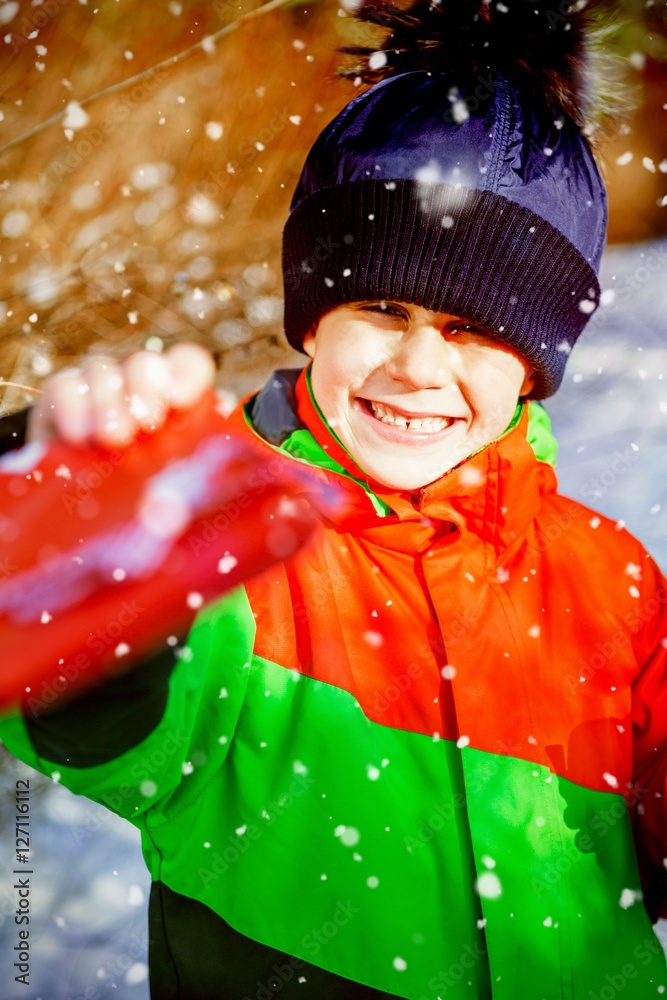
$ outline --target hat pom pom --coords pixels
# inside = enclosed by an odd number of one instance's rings
[[[364,0],[351,8],[359,21],[390,30],[385,42],[377,47],[350,45],[340,51],[363,58],[361,66],[343,69],[340,74],[373,84],[402,73],[418,70],[444,74],[462,90],[489,73],[507,75],[557,120],[565,113],[589,137],[598,131],[609,131],[612,119],[617,119],[628,96],[619,88],[611,55],[601,53],[615,26],[605,22],[602,0],[578,0],[567,9],[548,0],[418,0],[409,8],[398,7],[392,0]]]

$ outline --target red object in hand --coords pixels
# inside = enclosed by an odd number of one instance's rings
[[[4,655],[0,680],[0,708],[20,701],[35,715],[59,697],[97,680],[164,644],[171,636],[183,638],[201,605],[294,552],[307,539],[315,519],[308,505],[297,498],[311,480],[307,470],[277,453],[272,461],[230,432],[211,392],[193,410],[171,413],[164,428],[152,436],[144,435],[124,450],[78,449],[59,442],[30,444],[0,459],[0,643]]]

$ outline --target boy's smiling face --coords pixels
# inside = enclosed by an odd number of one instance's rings
[[[529,393],[533,385],[532,367],[515,351],[466,320],[406,303],[377,301],[343,305],[325,314],[303,341],[304,349],[313,360],[311,374],[313,391],[320,409],[353,459],[369,477],[396,490],[416,490],[432,482],[502,434],[511,422],[519,397]]]

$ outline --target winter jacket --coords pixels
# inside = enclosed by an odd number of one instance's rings
[[[308,496],[321,515],[311,544],[202,611],[177,657],[167,653],[44,716],[5,718],[0,734],[12,754],[137,824],[153,880],[150,908],[151,989],[154,1000],[246,1000],[403,997],[412,1000],[605,1000],[647,1000],[667,989],[666,961],[651,924],[665,909],[665,764],[667,757],[667,591],[654,562],[622,527],[557,494],[553,468],[534,453],[543,410],[523,405],[507,433],[434,483],[409,495],[366,482],[317,409],[306,373],[281,372],[233,414],[233,425],[267,450],[316,467],[323,489]],[[324,486],[335,480],[346,499],[334,509]]]

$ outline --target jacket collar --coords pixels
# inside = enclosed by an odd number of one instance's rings
[[[525,404],[518,420],[506,433],[433,483],[415,492],[398,492],[368,478],[356,464],[326,422],[310,390],[307,370],[282,370],[274,374],[261,392],[247,401],[244,408],[246,421],[266,444],[320,467],[306,493],[315,507],[339,528],[374,538],[391,547],[407,551],[422,550],[437,537],[456,533],[466,537],[472,536],[492,547],[498,558],[521,539],[539,509],[543,493],[556,489],[556,479],[552,467],[538,460],[527,438],[529,415]],[[337,501],[333,502],[331,485],[337,487]]]

